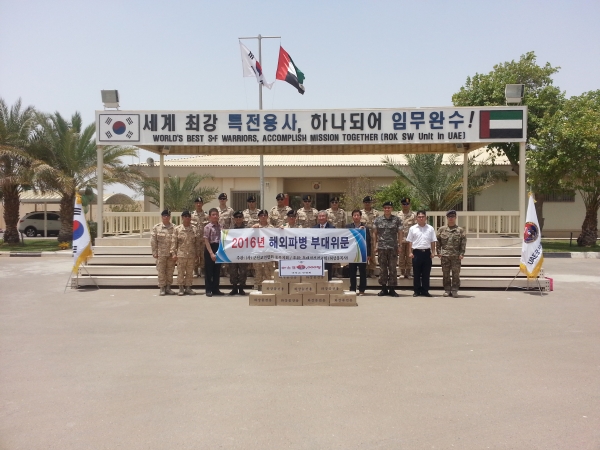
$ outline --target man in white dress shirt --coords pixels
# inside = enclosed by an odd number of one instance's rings
[[[413,297],[423,296],[426,297],[433,297],[429,292],[430,282],[430,276],[432,265],[432,260],[436,254],[435,247],[437,240],[434,228],[426,223],[426,213],[423,209],[416,212],[417,223],[410,228],[406,240],[409,244],[409,256],[412,260],[414,277],[413,282],[414,290]]]

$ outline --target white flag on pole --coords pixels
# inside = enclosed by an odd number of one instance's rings
[[[74,260],[73,273],[77,273],[79,266],[93,256],[91,245],[91,239],[82,206],[81,198],[79,194],[77,194],[74,207],[73,228],[73,239],[72,244]]]
[[[528,278],[535,278],[538,276],[543,264],[543,251],[541,241],[541,233],[535,208],[533,195],[529,194],[529,202],[526,215],[526,222],[524,227],[524,231],[520,267],[521,271],[526,274]]]
[[[242,56],[243,76],[248,77],[256,76],[257,82],[271,90],[273,83],[268,83],[265,78],[263,73],[262,68],[259,62],[251,51],[240,42],[241,58]]]

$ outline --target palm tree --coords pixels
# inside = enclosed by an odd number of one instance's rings
[[[206,179],[212,179],[211,175],[199,175],[195,173],[189,173],[182,182],[179,176],[172,176],[168,175],[164,187],[164,207],[172,211],[180,211],[193,209],[194,199],[201,196],[206,204],[214,199],[218,191],[218,188],[210,187],[200,187],[199,184]],[[146,179],[143,184],[144,195],[150,198],[150,202],[156,206],[160,206],[160,181],[157,179]]]
[[[456,166],[458,155],[449,155],[448,164],[443,164],[443,154],[418,154],[416,155],[406,155],[407,162],[410,172],[397,165],[394,160],[387,156],[382,161],[385,165],[413,188],[418,201],[425,209],[435,211],[444,211],[454,207],[463,200],[463,177],[462,170],[457,170]],[[468,160],[468,196],[477,195],[500,180],[506,180],[506,174],[500,171],[492,169],[482,170],[481,165],[475,165],[475,159],[480,155],[473,155]]]
[[[19,217],[20,195],[24,185],[31,185],[34,168],[34,162],[26,150],[30,139],[35,111],[32,106],[22,109],[21,99],[17,100],[15,104],[9,108],[4,100],[0,98],[0,188],[4,206],[3,214],[6,225],[4,241],[8,243],[19,243],[19,235],[17,227]]]
[[[61,228],[58,238],[58,242],[68,242],[72,241],[74,202],[76,194],[79,190],[97,187],[97,147],[94,139],[95,127],[93,123],[83,128],[81,116],[77,111],[68,122],[58,111],[54,115],[38,114],[38,127],[35,132],[33,147],[35,155],[44,160],[54,169],[51,179],[47,179],[53,188],[62,194],[60,206]],[[103,150],[104,165],[103,170],[104,184],[120,183],[132,188],[138,188],[145,175],[138,169],[123,164],[121,158],[127,156],[136,156],[136,151],[135,147],[105,146]]]

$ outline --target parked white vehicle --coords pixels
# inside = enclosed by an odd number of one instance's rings
[[[34,237],[39,234],[44,236],[44,212],[38,212],[26,213],[20,220],[18,228],[19,232],[23,233],[29,237]],[[47,211],[47,217],[46,226],[48,236],[54,235],[58,235],[61,226],[59,212],[51,211]]]

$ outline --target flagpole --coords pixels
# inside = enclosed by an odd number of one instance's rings
[[[260,209],[265,209],[264,204],[264,156],[262,152],[259,158],[260,188]],[[239,40],[246,39],[258,39],[258,61],[262,68],[262,39],[280,39],[280,36],[263,36],[260,34],[255,37],[242,37],[238,38]],[[263,110],[262,91],[263,87],[262,84],[259,84],[259,110]]]

